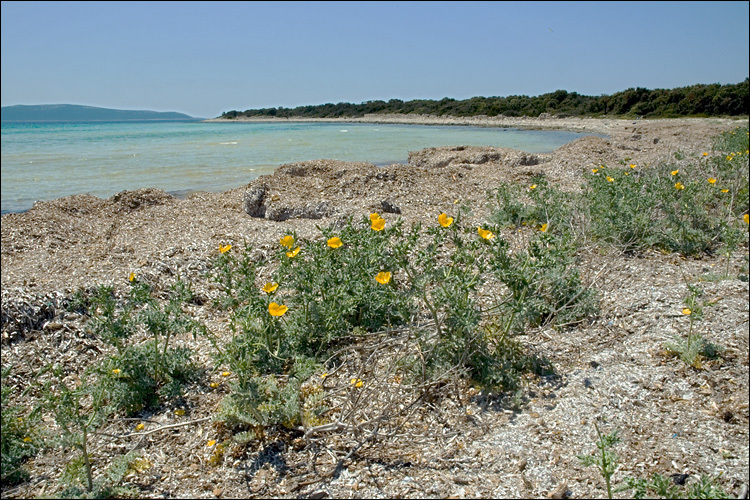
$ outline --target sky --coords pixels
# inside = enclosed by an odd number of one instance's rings
[[[114,2],[63,2],[1,1],[0,90],[2,106],[21,104],[76,104],[119,109],[175,111],[202,118],[216,117],[224,111],[394,99],[466,99],[477,96],[541,95],[560,89],[585,95],[609,95],[632,87],[671,88],[710,83],[735,84],[749,77],[749,2],[525,2]]]

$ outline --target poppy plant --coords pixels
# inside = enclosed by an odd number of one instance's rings
[[[480,227],[478,227],[478,234],[483,238],[487,240],[491,240],[496,236],[491,231],[483,229]]]
[[[338,237],[334,237],[327,240],[327,245],[332,248],[338,248],[342,246],[343,244],[342,240]]]
[[[441,226],[446,228],[450,226],[453,222],[453,218],[452,217],[448,217],[446,213],[442,213],[438,216],[438,220]]]
[[[280,243],[281,245],[291,249],[294,245],[295,239],[294,241],[294,237],[290,235],[287,235],[280,239]]]
[[[300,247],[298,247],[293,250],[289,252],[286,252],[286,254],[289,258],[293,258],[294,257],[299,253],[300,249]]]
[[[386,271],[387,272],[381,272],[375,277],[376,281],[377,281],[382,284],[386,284],[390,281],[391,277],[391,273]]]
[[[278,283],[274,283],[268,282],[263,286],[262,290],[267,293],[271,293],[275,291],[278,287]]]
[[[269,304],[268,309],[269,312],[272,316],[277,317],[283,316],[288,310],[288,307],[284,305],[280,305],[274,302]]]

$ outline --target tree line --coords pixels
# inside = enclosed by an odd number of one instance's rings
[[[526,95],[502,97],[474,97],[463,100],[444,98],[440,100],[413,100],[405,101],[398,99],[365,101],[359,104],[341,102],[302,106],[291,108],[278,107],[224,112],[221,117],[227,119],[242,117],[276,117],[291,118],[298,117],[323,118],[361,117],[367,114],[412,114],[462,117],[479,115],[516,117],[525,116],[535,117],[545,113],[559,117],[580,116],[600,116],[656,118],[726,116],[748,116],[750,108],[748,100],[749,81],[747,77],[743,82],[735,84],[702,84],[671,89],[661,89],[631,88],[611,95],[587,96],[563,90],[532,97]]]

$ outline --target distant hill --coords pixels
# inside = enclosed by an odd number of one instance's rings
[[[60,104],[51,104],[49,105],[18,105],[2,107],[0,117],[1,121],[102,121],[157,120],[191,120],[195,118],[185,114],[176,112],[160,112],[144,110],[125,110],[111,109],[80,105]]]

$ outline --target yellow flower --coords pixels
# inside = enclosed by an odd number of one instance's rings
[[[438,218],[438,220],[441,226],[446,228],[450,226],[453,222],[453,218],[452,217],[448,217],[446,213],[441,213]]]
[[[231,250],[231,245],[226,245],[224,246],[220,246],[219,249],[220,253],[225,253]]]
[[[592,168],[592,173],[597,173],[599,169],[594,168],[593,170]]]
[[[134,274],[132,271],[129,275],[129,280],[130,282],[134,282],[136,278],[135,272]]]
[[[679,173],[679,169],[671,171],[671,175],[674,176],[678,174]]]
[[[371,213],[369,217],[371,221],[372,222],[373,222],[378,219],[381,218],[379,214],[377,213]]]
[[[548,225],[547,223],[546,223],[541,226],[540,231],[545,232],[547,231]]]
[[[284,305],[280,305],[274,302],[273,302],[268,305],[268,310],[271,315],[277,317],[283,316],[287,311],[288,307]]]
[[[710,178],[706,181],[708,181],[708,183],[712,184],[712,185],[716,183],[716,179],[714,178]]]
[[[326,372],[320,375],[321,379],[325,379],[328,375],[328,373]]]
[[[685,188],[685,187],[681,182],[677,182],[675,185],[675,188],[679,190],[681,190]]]
[[[280,244],[290,249],[294,246],[294,241],[295,243],[294,237],[290,235],[287,235],[280,239]]]
[[[708,154],[708,152],[703,152],[702,154],[703,156],[707,156]]]
[[[182,416],[185,415],[185,410],[183,409],[177,409],[173,412],[178,416]]]
[[[209,440],[206,444],[207,447],[213,447],[216,443],[216,441],[214,440]]]
[[[268,282],[263,286],[262,290],[267,293],[271,293],[275,291],[278,287],[278,283],[274,283]]]
[[[384,229],[385,223],[385,219],[381,217],[377,214],[372,214],[370,217],[372,224],[371,223],[371,228],[376,231],[380,231]],[[373,218],[373,215],[377,217]]]
[[[535,184],[531,184],[533,185],[530,185],[529,189],[533,189],[532,190],[536,188],[538,186]]]
[[[729,192],[729,189],[722,189],[721,191],[722,193],[726,193]]]
[[[211,382],[210,385],[211,388],[218,388],[219,384],[216,382]]]
[[[382,284],[385,284],[389,282],[391,278],[391,273],[386,271],[387,272],[381,272],[375,277],[376,281],[377,281]]]
[[[748,214],[744,214],[743,219],[746,223],[750,224],[750,215]]]
[[[120,369],[113,369],[112,372],[113,374],[118,375],[118,374],[122,372],[121,371]]]
[[[606,179],[608,182],[612,182],[615,180],[612,177],[608,176],[607,175]]]
[[[297,247],[297,248],[293,250],[290,252],[286,252],[286,254],[289,258],[293,258],[294,257],[299,253],[300,249],[300,247]]]
[[[24,442],[28,443],[32,441],[32,438],[27,436],[28,437],[24,437],[23,440]]]
[[[141,423],[139,423],[135,428],[136,431],[140,431],[144,429],[145,428],[145,424]]]
[[[356,378],[352,378],[350,381],[350,384],[355,386],[355,387],[359,388],[363,386],[363,381],[360,379]]]
[[[692,313],[691,309],[687,308],[684,308],[682,311],[683,314],[686,315],[690,315]]]
[[[327,240],[327,245],[332,248],[338,248],[343,245],[343,244],[342,240],[338,237],[334,237]]]
[[[482,229],[481,227],[478,227],[478,234],[483,238],[487,240],[491,240],[496,236],[491,231]]]
[[[633,169],[637,168],[636,167],[636,165],[634,164],[630,164],[630,168]]]
[[[725,158],[729,161],[731,161],[733,157],[733,155],[729,155]]]
[[[225,372],[222,372],[221,376],[224,377],[229,377],[231,374],[231,372],[227,371],[223,371]]]

